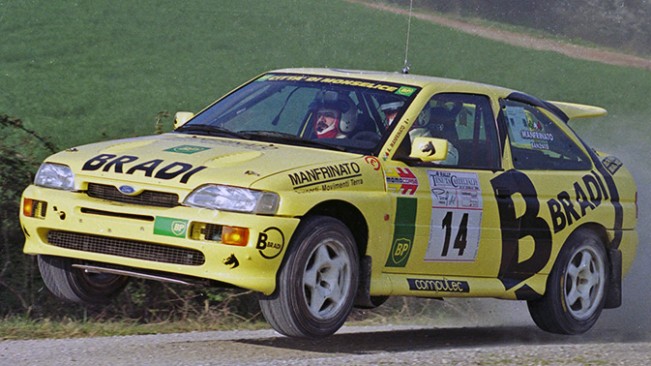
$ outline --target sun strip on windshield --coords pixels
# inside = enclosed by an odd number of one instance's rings
[[[333,85],[341,85],[350,86],[382,91],[408,97],[410,97],[420,89],[418,87],[389,83],[377,83],[366,80],[355,79],[351,78],[345,78],[321,76],[290,74],[267,74],[260,77],[257,81],[288,81],[312,83],[317,83]]]

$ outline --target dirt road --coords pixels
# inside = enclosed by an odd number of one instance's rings
[[[600,330],[586,335],[569,337],[546,334],[531,326],[510,326],[506,327],[428,328],[381,327],[346,327],[332,337],[317,341],[298,340],[280,336],[270,330],[252,331],[211,332],[161,335],[54,340],[0,341],[0,364],[16,366],[29,365],[77,365],[81,366],[122,365],[323,365],[586,365],[651,365],[650,335],[631,332]]]
[[[569,57],[599,62],[609,64],[651,70],[651,60],[649,59],[602,49],[581,46],[554,40],[537,37],[531,35],[503,30],[479,25],[441,16],[431,13],[423,13],[413,12],[413,18],[431,22],[477,36],[521,47],[537,50],[551,51],[563,54]],[[367,7],[399,14],[408,15],[409,11],[402,8],[368,0],[347,0],[350,2],[362,4]]]

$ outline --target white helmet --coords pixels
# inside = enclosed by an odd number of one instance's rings
[[[341,118],[339,124],[339,131],[342,133],[347,134],[351,132],[356,128],[357,122],[357,108],[351,98],[347,96],[339,96],[339,102],[347,106],[342,109]]]

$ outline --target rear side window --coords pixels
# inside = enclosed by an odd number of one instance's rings
[[[589,170],[592,165],[588,156],[568,135],[561,126],[562,124],[569,131],[568,127],[561,121],[553,118],[549,112],[545,112],[537,107],[520,102],[505,100],[503,104],[503,110],[506,122],[514,165],[516,169],[527,170]]]

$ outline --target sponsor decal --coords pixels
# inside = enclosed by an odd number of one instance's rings
[[[439,171],[429,170],[428,177],[431,192],[432,210],[430,225],[430,236],[424,261],[473,261],[476,257],[479,245],[483,206],[482,195],[478,176],[476,173]]]
[[[185,237],[188,227],[188,220],[173,218],[166,217],[156,216],[154,226],[154,235],[160,235],[181,238]]]
[[[156,159],[136,164],[140,159],[135,156],[128,155],[100,154],[86,161],[82,168],[83,171],[95,171],[112,172],[116,174],[137,175],[142,175],[146,177],[158,179],[169,180],[180,178],[181,183],[186,184],[193,175],[207,167],[201,166],[195,167],[191,164],[180,162],[165,163],[163,159]]]
[[[399,141],[400,137],[404,134],[403,133],[407,128],[408,121],[406,121],[402,123],[397,127],[397,132],[393,132],[393,137],[390,142],[389,144],[389,148],[388,150],[389,152],[393,150]]]
[[[412,87],[408,86],[402,86],[394,93],[397,94],[409,97],[410,96],[415,92],[417,91],[417,88]]]
[[[403,195],[413,196],[416,192],[419,186],[418,180],[414,173],[408,168],[401,168],[400,167],[393,169],[388,169],[386,175],[387,188],[390,191],[396,192]]]
[[[608,200],[609,196],[602,179],[596,172],[592,172],[583,176],[582,179],[573,183],[574,195],[564,190],[555,197],[547,201],[548,206],[552,220],[552,225],[555,234],[572,225],[586,215],[589,210],[594,210],[601,204],[602,200]]]
[[[226,146],[245,149],[249,150],[258,151],[276,150],[279,148],[273,144],[267,143],[258,143],[248,142],[240,140],[220,139],[201,139],[201,143],[207,145]]]
[[[275,227],[270,227],[259,233],[257,242],[256,247],[263,258],[270,259],[276,258],[281,253],[283,249],[285,244],[285,240],[284,235],[281,230]]]
[[[402,141],[401,138],[404,132],[408,129],[409,125],[409,119],[404,119],[399,122],[400,124],[396,126],[395,130],[392,133],[392,137],[385,152],[383,153],[382,158],[385,161],[387,161],[392,152],[398,143]]]
[[[318,83],[353,86],[376,90],[379,90],[408,96],[414,93],[418,89],[413,87],[400,86],[373,82],[362,80],[344,78],[315,76],[279,74],[267,74],[258,79],[258,81],[299,81],[313,83]],[[400,93],[397,92],[403,89]]]
[[[432,194],[433,208],[458,209],[482,209],[482,201],[481,190],[478,175],[474,173],[439,171],[435,171],[429,170],[428,177]]]
[[[328,190],[346,188],[353,185],[363,184],[363,181],[360,166],[355,162],[334,164],[295,172],[287,174],[291,184],[295,190],[308,188],[318,186],[318,187],[311,190]]]
[[[602,162],[605,168],[609,171],[611,175],[615,175],[615,174],[623,165],[623,164],[617,157],[611,156],[607,156],[609,157],[604,158]]]
[[[469,283],[465,281],[461,281],[442,279],[420,279],[408,278],[407,281],[409,285],[409,289],[413,291],[443,292],[454,293],[470,293],[470,288]]]
[[[364,159],[364,161],[368,164],[372,166],[373,170],[377,171],[380,170],[381,166],[379,159],[373,156],[365,156]]]
[[[201,146],[187,145],[180,145],[182,146],[171,147],[173,148],[165,149],[164,151],[176,153],[187,154],[192,154],[208,150],[211,148]]]
[[[522,107],[510,107],[505,109],[508,123],[511,131],[512,131],[511,138],[514,144],[528,146],[532,149],[545,150],[549,150],[549,143],[555,140],[553,134],[545,132],[542,124],[536,120]]]
[[[415,225],[417,209],[417,200],[413,198],[398,197],[397,202],[394,234],[391,248],[385,266],[388,267],[405,267],[408,261],[413,245],[415,230]]]
[[[231,254],[230,256],[226,258],[222,261],[224,265],[231,266],[230,269],[234,269],[238,267],[239,265],[239,261],[234,254]]]

